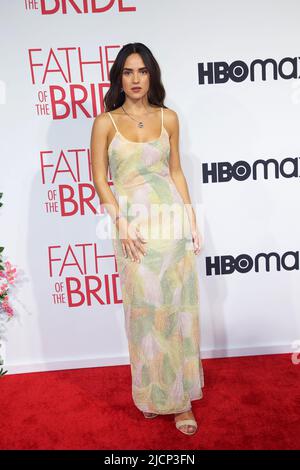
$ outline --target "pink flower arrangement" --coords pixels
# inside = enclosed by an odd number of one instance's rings
[[[2,257],[2,253],[5,247],[0,247],[0,320],[2,321],[4,316],[8,322],[13,316],[14,314],[12,307],[9,304],[9,289],[14,283],[17,275],[17,271],[8,260],[4,261]],[[0,377],[8,373],[1,366],[0,371]],[[3,364],[3,360],[0,354],[0,366],[4,365]],[[2,335],[0,335],[0,348],[1,346]],[[1,200],[3,193],[0,193],[0,200]],[[0,207],[3,205],[0,201]]]
[[[8,295],[9,287],[14,284],[16,277],[16,268],[12,266],[9,261],[5,261],[4,266],[0,266],[0,304],[2,311],[6,313],[8,317],[13,317],[13,310],[9,304],[8,300],[9,296]]]

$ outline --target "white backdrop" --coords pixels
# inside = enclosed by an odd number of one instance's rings
[[[5,255],[24,273],[14,293],[15,319],[8,328],[5,364],[11,373],[129,363],[119,279],[116,273],[111,240],[100,240],[96,234],[107,216],[94,214],[98,203],[93,191],[89,169],[90,134],[94,116],[103,111],[103,98],[109,86],[108,72],[119,49],[128,42],[142,42],[150,48],[160,64],[163,82],[167,92],[165,104],[177,112],[180,120],[180,155],[193,203],[200,208],[200,226],[204,243],[201,254],[197,258],[200,294],[201,353],[203,358],[292,351],[292,342],[300,338],[299,301],[299,142],[300,88],[299,83],[300,5],[298,1],[258,0],[243,2],[236,0],[176,0],[72,1],[78,7],[76,12],[70,2],[61,0],[30,1],[7,0],[0,3],[1,62],[0,90],[1,102],[1,190],[4,194],[0,218],[1,228],[0,245],[5,245]],[[85,282],[100,286],[98,300],[94,298],[89,306],[86,296],[78,307],[69,303],[80,301],[80,296],[68,292],[68,281],[73,289],[76,281],[82,290]],[[80,208],[80,193],[90,200]],[[254,62],[267,60],[265,81],[262,72],[265,66]],[[254,81],[250,77],[251,63],[254,68]],[[269,268],[265,257],[271,254]],[[101,12],[96,10],[106,5],[107,9]]]

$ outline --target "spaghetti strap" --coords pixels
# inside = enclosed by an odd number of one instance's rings
[[[162,120],[161,125],[161,134],[163,130],[163,107],[161,107],[161,122]]]
[[[119,132],[114,120],[111,114],[110,113],[109,111],[108,114],[109,115],[116,130],[116,132]]]

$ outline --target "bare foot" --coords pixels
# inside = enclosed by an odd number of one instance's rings
[[[182,413],[175,414],[175,422],[185,419],[194,419],[195,421],[195,418],[192,410],[187,411]],[[181,430],[188,433],[193,433],[195,430],[195,426],[191,425],[183,425],[181,426],[180,427],[180,431]]]

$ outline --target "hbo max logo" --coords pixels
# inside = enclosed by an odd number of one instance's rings
[[[279,77],[283,79],[295,79],[299,78],[298,61],[299,57],[285,57],[278,62],[274,59],[270,58],[262,60],[263,59],[254,59],[249,65],[245,62],[241,60],[237,60],[229,64],[224,61],[218,62],[198,63],[198,81],[200,85],[207,84],[212,84],[225,83],[229,81],[240,83],[250,78],[251,81],[260,80],[266,81],[268,79],[273,80],[277,80]]]
[[[299,251],[288,251],[281,255],[275,252],[267,253],[260,253],[253,257],[247,254],[242,254],[237,256],[227,255],[211,257],[206,257],[205,261],[206,263],[206,272],[207,276],[218,275],[232,274],[236,272],[243,274],[245,274],[251,271],[259,272],[263,271],[264,272],[276,271],[287,270],[285,271],[299,270]]]
[[[299,178],[299,157],[294,158],[285,158],[280,162],[275,159],[262,160],[262,159],[257,160],[251,165],[245,161],[238,161],[233,164],[229,162],[206,163],[202,164],[203,183],[214,182],[227,182],[233,179],[241,181],[251,178],[257,181],[258,174],[265,179],[269,179],[271,176],[278,179],[279,177],[288,178]]]

